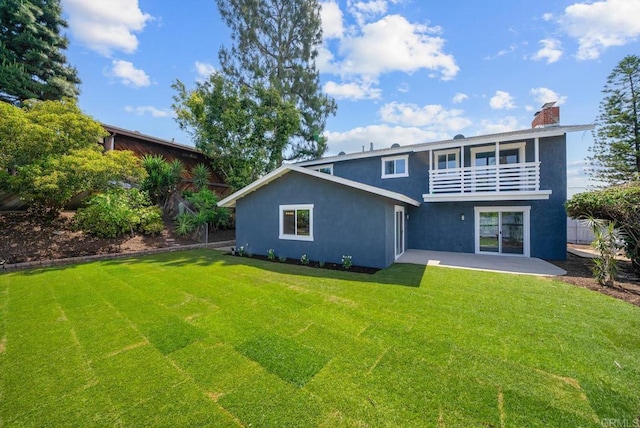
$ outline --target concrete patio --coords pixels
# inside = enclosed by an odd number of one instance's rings
[[[409,249],[405,251],[396,261],[396,263],[407,263],[454,268],[529,275],[542,276],[552,276],[565,275],[567,272],[552,264],[540,259],[514,256],[505,256],[447,252]]]

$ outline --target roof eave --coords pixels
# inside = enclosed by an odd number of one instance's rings
[[[372,157],[387,156],[391,156],[408,153],[425,151],[463,145],[463,146],[489,143],[497,141],[503,142],[527,138],[541,138],[559,136],[571,132],[578,132],[592,130],[594,127],[593,123],[583,125],[553,126],[542,128],[533,128],[507,132],[503,133],[490,134],[479,136],[468,137],[464,139],[453,139],[407,145],[391,149],[390,148],[373,150],[333,156],[298,162],[294,165],[303,167]]]

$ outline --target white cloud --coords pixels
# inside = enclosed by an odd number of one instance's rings
[[[522,128],[518,123],[517,119],[512,116],[508,116],[497,120],[482,120],[480,123],[480,128],[477,135],[483,135],[490,134],[507,132],[516,130]]]
[[[334,1],[330,1],[321,3],[321,16],[323,35],[324,39],[342,38],[344,33],[343,18],[342,12],[338,4]]]
[[[551,13],[544,13],[542,16],[543,20],[549,22],[547,21],[551,21],[554,17],[555,16]]]
[[[328,139],[329,150],[327,155],[334,155],[341,151],[348,153],[361,152],[364,145],[365,150],[369,150],[370,142],[374,142],[374,149],[388,148],[395,143],[402,145],[416,144],[435,140],[451,138],[448,134],[440,133],[415,127],[408,127],[381,125],[373,125],[365,127],[359,127],[343,132],[326,132],[325,135]]]
[[[556,62],[560,59],[563,54],[563,52],[560,41],[555,39],[547,38],[549,39],[543,39],[539,41],[539,44],[542,44],[542,48],[531,58],[534,60],[546,60],[547,64],[550,64]]]
[[[567,185],[568,197],[570,197],[577,193],[583,192],[605,184],[594,180],[590,175],[590,170],[594,168],[588,160],[579,160],[567,163]]]
[[[548,102],[555,102],[559,105],[566,103],[567,98],[548,88],[542,87],[537,88],[531,88],[530,93],[534,99],[540,106]]]
[[[195,61],[195,68],[197,75],[197,80],[202,81],[207,80],[216,70],[215,66],[209,63],[199,62],[201,61]]]
[[[151,85],[151,81],[148,75],[143,70],[135,68],[131,62],[120,60],[116,60],[112,61],[113,67],[111,71],[112,76],[119,78],[124,85],[138,88],[141,87],[145,87]]]
[[[376,87],[372,87],[372,83],[357,83],[353,82],[349,83],[338,83],[330,81],[324,85],[323,90],[329,95],[337,99],[349,99],[353,100],[372,99],[380,99],[382,90]]]
[[[603,51],[610,47],[617,46],[622,46],[637,39],[640,34],[640,0],[603,0],[605,1],[585,2],[572,4],[565,9],[564,13],[559,19],[560,24],[569,35],[578,40],[579,46],[576,56],[579,60],[597,59]]]
[[[516,107],[514,101],[513,97],[507,92],[498,90],[495,94],[490,100],[489,104],[492,109],[512,109]]]
[[[384,122],[405,126],[426,127],[433,127],[442,132],[454,131],[458,131],[467,127],[473,123],[470,120],[462,116],[465,111],[458,109],[447,110],[442,105],[425,105],[421,107],[414,104],[408,104],[392,102],[381,107],[379,111],[380,116]]]
[[[95,51],[105,56],[110,56],[113,51],[121,51],[127,53],[134,53],[138,46],[138,39],[134,33],[142,31],[149,20],[153,19],[150,15],[142,12],[139,7],[138,0],[113,0],[107,1],[85,0],[63,0],[64,9],[68,16],[69,29],[80,42]]]
[[[410,89],[410,87],[408,83],[406,82],[402,82],[402,83],[398,85],[397,90],[402,93],[408,93]]]
[[[426,69],[439,72],[443,80],[448,80],[454,78],[459,70],[452,55],[443,52],[445,40],[435,35],[441,31],[438,27],[430,27],[420,24],[412,24],[401,15],[387,15],[378,21],[364,25],[358,34],[345,36],[341,41],[338,51],[342,58],[336,61],[326,55],[317,62],[324,64],[324,71],[329,69],[342,75],[361,75],[376,79],[380,74],[397,71],[411,73],[421,69]]]
[[[372,19],[386,13],[387,9],[387,0],[356,1],[348,0],[348,8],[351,15],[355,18],[357,23],[361,26]]]
[[[452,101],[454,104],[461,103],[469,98],[467,94],[462,93],[458,92],[460,93],[456,93],[453,98]]]
[[[493,56],[488,56],[483,59],[486,60],[493,60],[499,57],[512,53],[516,51],[518,47],[518,45],[514,43],[512,43],[508,48],[500,50]]]
[[[123,109],[129,113],[133,113],[139,116],[142,116],[149,113],[152,117],[159,118],[169,117],[172,116],[172,112],[168,110],[164,109],[159,109],[155,107],[151,106],[137,106],[135,107],[131,106],[127,106]]]

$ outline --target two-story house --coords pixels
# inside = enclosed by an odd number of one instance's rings
[[[450,140],[403,146],[395,144],[388,148],[322,158],[281,167],[221,201],[218,205],[236,208],[236,242],[255,254],[266,254],[270,248],[278,255],[296,259],[305,254],[312,260],[339,263],[343,255],[351,255],[354,264],[375,267],[387,267],[408,248],[563,260],[566,256],[566,216],[563,205],[566,199],[566,133],[591,130],[593,125],[559,126],[559,108],[550,103],[536,114],[531,129],[465,138],[460,135]]]

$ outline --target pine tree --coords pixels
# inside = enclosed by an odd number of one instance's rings
[[[217,0],[218,8],[223,19],[230,29],[233,43],[231,49],[221,48],[219,58],[223,72],[231,81],[240,86],[273,88],[283,96],[285,102],[295,105],[301,116],[300,127],[281,155],[290,160],[321,156],[326,149],[326,141],[322,136],[328,116],[336,113],[336,102],[321,91],[318,72],[315,63],[322,37],[320,6],[317,0]]]
[[[18,104],[27,99],[60,100],[64,97],[77,97],[79,80],[76,69],[68,64],[63,51],[68,47],[68,39],[59,32],[68,25],[62,18],[60,0],[0,0],[0,100],[14,104]]]
[[[632,54],[622,59],[612,71],[608,78],[603,92],[605,96],[600,105],[600,113],[597,121],[594,136],[594,145],[591,149],[594,155],[589,159],[594,167],[590,173],[593,178],[608,184],[619,184],[638,178],[640,172],[640,57]]]

